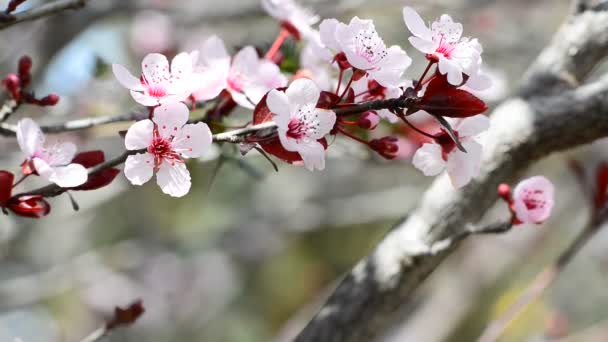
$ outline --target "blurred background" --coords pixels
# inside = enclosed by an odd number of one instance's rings
[[[135,325],[112,334],[110,341],[208,341],[227,342],[288,341],[302,328],[340,278],[416,205],[418,199],[431,180],[413,169],[408,160],[415,147],[404,141],[402,160],[387,162],[340,138],[331,148],[325,172],[312,172],[282,163],[278,173],[258,154],[240,158],[233,146],[223,146],[189,165],[194,185],[187,197],[176,199],[163,195],[154,183],[134,188],[121,175],[109,188],[74,194],[82,210],[74,212],[67,197],[54,198],[52,215],[40,220],[0,216],[0,341],[45,342],[79,341],[111,315],[113,308],[142,298],[147,312]],[[38,93],[55,92],[62,96],[59,104],[49,110],[25,105],[12,120],[29,115],[43,123],[122,113],[138,107],[109,71],[108,64],[121,63],[136,71],[143,56],[150,52],[172,53],[199,48],[207,37],[216,33],[230,45],[232,53],[242,45],[270,46],[279,29],[276,21],[265,14],[257,0],[111,0],[93,1],[84,9],[0,31],[0,75],[15,71],[17,58],[26,53],[34,59],[34,82]],[[559,186],[554,217],[541,227],[521,226],[503,236],[472,237],[423,285],[413,306],[404,307],[400,322],[378,340],[384,342],[473,341],[490,320],[500,314],[543,266],[571,241],[587,220],[589,209],[565,161],[573,157],[591,166],[606,155],[605,143],[601,142],[565,154],[551,156],[530,170],[530,174],[544,174]],[[425,61],[409,44],[400,11],[405,4],[416,8],[427,21],[447,12],[465,25],[465,34],[479,38],[484,46],[484,62],[496,85],[481,96],[494,106],[511,93],[525,70],[569,12],[569,0],[427,0],[421,1],[301,0],[319,15],[348,20],[354,15],[375,20],[378,31],[388,44],[401,44],[415,61],[407,76],[418,77]],[[601,234],[572,262],[554,286],[507,330],[503,341],[608,341],[608,234]],[[123,152],[123,143],[116,133],[129,125],[113,124],[64,137],[79,142],[80,150],[102,148],[110,158]],[[0,138],[0,168],[15,171],[22,160],[15,139]],[[503,204],[499,204],[483,220],[491,222],[508,215]],[[249,121],[251,113],[240,111],[228,119],[235,124]],[[31,0],[18,9],[23,10],[44,2]],[[0,9],[8,2],[0,0]]]

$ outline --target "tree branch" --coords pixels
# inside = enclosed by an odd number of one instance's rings
[[[68,10],[75,10],[84,7],[89,0],[56,0],[56,1],[42,5],[32,9],[18,13],[14,15],[10,15],[6,20],[0,22],[0,30],[5,29],[22,22],[31,21],[49,16]]]
[[[465,188],[460,191],[453,189],[446,175],[438,177],[422,198],[417,209],[412,212],[407,219],[397,225],[377,246],[371,254],[359,262],[345,277],[317,314],[295,340],[299,342],[369,341],[387,328],[393,320],[398,309],[411,303],[414,292],[424,281],[456,247],[457,243],[434,254],[423,254],[437,243],[461,234],[467,223],[478,221],[496,200],[496,189],[499,184],[512,180],[536,160],[552,153],[574,147],[608,135],[608,76],[588,85],[575,88],[574,83],[564,83],[563,73],[574,75],[576,80],[584,78],[606,54],[596,52],[608,50],[608,13],[586,11],[568,19],[528,72],[518,96],[508,100],[494,111],[484,150],[480,175]]]

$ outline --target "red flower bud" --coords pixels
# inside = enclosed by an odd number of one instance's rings
[[[7,204],[7,208],[14,212],[16,214],[20,216],[34,218],[39,218],[45,216],[49,214],[51,208],[49,203],[45,201],[43,197],[39,195],[35,195],[31,196],[27,195],[25,196],[15,197],[10,200]]]
[[[19,78],[16,74],[9,74],[2,82],[2,83],[6,89],[12,99],[18,101],[20,100],[21,88],[21,82]]]
[[[502,198],[508,203],[511,203],[512,201],[511,194],[511,190],[509,185],[503,183],[498,186],[498,195]]]
[[[38,101],[38,104],[41,106],[53,106],[57,104],[59,102],[60,98],[58,95],[54,94],[49,94]]]
[[[375,111],[370,111],[363,113],[363,114],[359,119],[357,122],[358,127],[363,128],[361,129],[371,130],[375,129],[378,125],[380,121],[380,117],[378,115]]]
[[[25,55],[19,59],[18,68],[18,75],[21,81],[22,85],[22,87],[27,87],[29,84],[31,80],[31,76],[32,60],[29,56]]]
[[[388,136],[379,139],[375,139],[369,142],[369,146],[375,151],[383,157],[390,160],[395,159],[398,155],[399,148],[398,141],[398,137]]]

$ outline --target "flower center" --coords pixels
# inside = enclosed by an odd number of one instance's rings
[[[239,72],[231,72],[229,76],[228,75],[227,83],[229,88],[235,91],[242,91],[246,84],[246,78]]]
[[[300,107],[297,112],[295,117],[292,118],[288,124],[287,137],[294,139],[299,140],[309,137],[317,131],[319,124],[319,122],[315,115],[315,106],[308,104]]]
[[[375,30],[361,30],[355,38],[356,48],[356,53],[361,57],[371,64],[376,64],[387,56],[386,47],[384,43]]]
[[[156,98],[160,98],[165,96],[167,95],[167,91],[165,87],[161,85],[157,84],[155,84],[149,85],[151,84],[147,85],[147,89],[148,95]]]
[[[441,146],[442,150],[442,159],[447,162],[448,156],[456,147],[456,144],[453,140],[449,135],[449,134],[442,129],[443,130],[439,133],[435,135],[435,141]],[[458,134],[456,131],[455,133],[458,138]]]
[[[157,129],[155,127],[153,140],[146,151],[154,156],[154,165],[157,170],[163,161],[164,160],[168,162],[173,165],[177,162],[183,162],[179,154],[173,149],[172,144],[172,137],[166,139],[160,136]]]
[[[441,54],[447,58],[450,58],[452,53],[454,50],[456,46],[450,43],[445,39],[443,35],[440,35],[439,46],[436,50],[437,53]]]
[[[307,130],[308,128],[306,123],[296,118],[292,118],[289,123],[288,126],[287,137],[294,139],[299,140],[303,138],[307,135]]]
[[[541,190],[535,189],[537,190],[524,190],[523,202],[528,210],[541,209],[545,207],[546,203],[543,196],[544,192]]]

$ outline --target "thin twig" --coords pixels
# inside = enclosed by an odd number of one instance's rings
[[[59,0],[42,5],[35,8],[12,15],[4,21],[0,22],[0,30],[5,29],[16,24],[23,22],[35,20],[56,14],[57,14],[66,10],[72,10],[79,9],[85,6],[88,0]]]
[[[608,209],[604,209],[597,219],[592,220],[581,232],[551,264],[538,274],[521,295],[502,315],[488,325],[479,338],[477,342],[492,342],[497,341],[507,328],[513,322],[536,300],[552,285],[563,270],[600,229],[605,221],[608,219]]]

